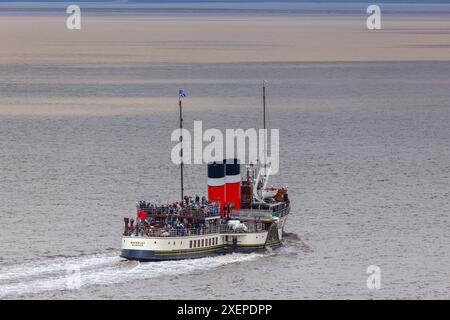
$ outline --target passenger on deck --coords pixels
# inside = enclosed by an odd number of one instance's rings
[[[139,222],[140,220],[141,222],[145,221],[145,220],[147,216],[146,212],[142,210],[139,210],[138,213]]]

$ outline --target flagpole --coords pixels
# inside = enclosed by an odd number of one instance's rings
[[[183,127],[182,108],[181,94],[179,94],[179,102],[180,130],[180,141],[181,149],[180,153],[181,157],[180,169],[181,177],[181,203],[183,206],[184,196],[184,192],[183,173],[183,166],[184,168],[183,159],[183,138],[182,131]]]

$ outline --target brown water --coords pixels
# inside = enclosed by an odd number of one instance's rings
[[[123,57],[114,50],[111,60],[102,54],[109,43],[82,44],[94,51],[82,56],[52,53],[51,40],[35,47],[43,56],[36,56],[25,50],[21,57],[9,55],[15,48],[4,49],[0,66],[0,298],[171,298],[259,298],[263,299],[326,298],[448,298],[450,293],[449,191],[450,160],[450,61],[400,61],[393,49],[392,61],[363,62],[339,61],[265,61],[241,62],[212,60],[202,63],[182,61],[151,61],[152,48],[141,42],[149,54],[133,63],[133,50]],[[290,233],[283,248],[266,254],[236,255],[172,262],[145,263],[127,262],[118,257],[123,217],[134,213],[134,203],[141,199],[165,201],[177,199],[179,185],[178,168],[170,162],[170,134],[177,126],[177,91],[182,86],[188,94],[184,105],[186,126],[191,129],[194,120],[203,120],[204,128],[247,128],[260,126],[260,86],[262,78],[267,80],[270,127],[280,129],[281,170],[271,181],[289,185],[292,208],[286,231]],[[193,194],[206,192],[205,166],[187,166],[186,189]],[[66,267],[74,264],[81,268],[81,290],[66,290]],[[375,263],[382,271],[382,290],[368,290],[366,268]],[[430,37],[435,41],[448,42],[448,34],[432,28]],[[432,51],[427,51],[423,60],[431,60]],[[432,48],[439,56],[445,48]],[[428,24],[440,24],[428,16]],[[179,43],[181,52],[188,43]]]

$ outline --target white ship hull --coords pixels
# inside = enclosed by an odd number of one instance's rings
[[[200,258],[210,256],[226,254],[235,252],[248,253],[266,250],[268,248],[275,248],[281,246],[281,242],[283,234],[283,230],[287,217],[283,217],[268,230],[257,232],[246,232],[238,233],[234,232],[226,233],[215,233],[204,235],[169,237],[160,237],[122,236],[122,251],[121,256],[127,259],[145,261],[150,261],[173,260]]]

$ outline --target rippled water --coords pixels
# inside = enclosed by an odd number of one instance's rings
[[[0,298],[261,298],[265,299],[298,298],[448,298],[450,293],[449,191],[450,165],[450,78],[450,63],[442,62],[380,63],[309,63],[217,64],[163,66],[70,68],[74,81],[47,86],[26,84],[47,75],[58,76],[65,66],[0,66],[0,72],[18,81],[12,88],[4,76],[0,84],[0,98],[9,100],[38,97],[75,96],[94,99],[99,92],[104,97],[174,97],[173,109],[155,110],[137,114],[126,113],[85,116],[1,116],[0,121]],[[290,233],[283,248],[266,254],[236,255],[175,262],[141,263],[123,261],[118,256],[123,216],[133,214],[134,203],[140,199],[167,201],[177,198],[179,184],[177,167],[170,162],[170,133],[177,127],[176,92],[183,83],[189,96],[185,101],[185,124],[191,128],[195,119],[202,119],[204,128],[245,128],[259,126],[260,80],[269,80],[270,127],[281,129],[281,172],[272,181],[289,185],[293,208],[286,231]],[[187,166],[186,189],[193,193],[206,193],[205,166]],[[382,270],[382,290],[372,291],[366,288],[366,268],[374,263]],[[72,265],[80,266],[82,287],[78,290],[66,290],[66,268]],[[156,79],[155,84],[118,86],[101,82],[113,76],[124,82],[142,78]]]

